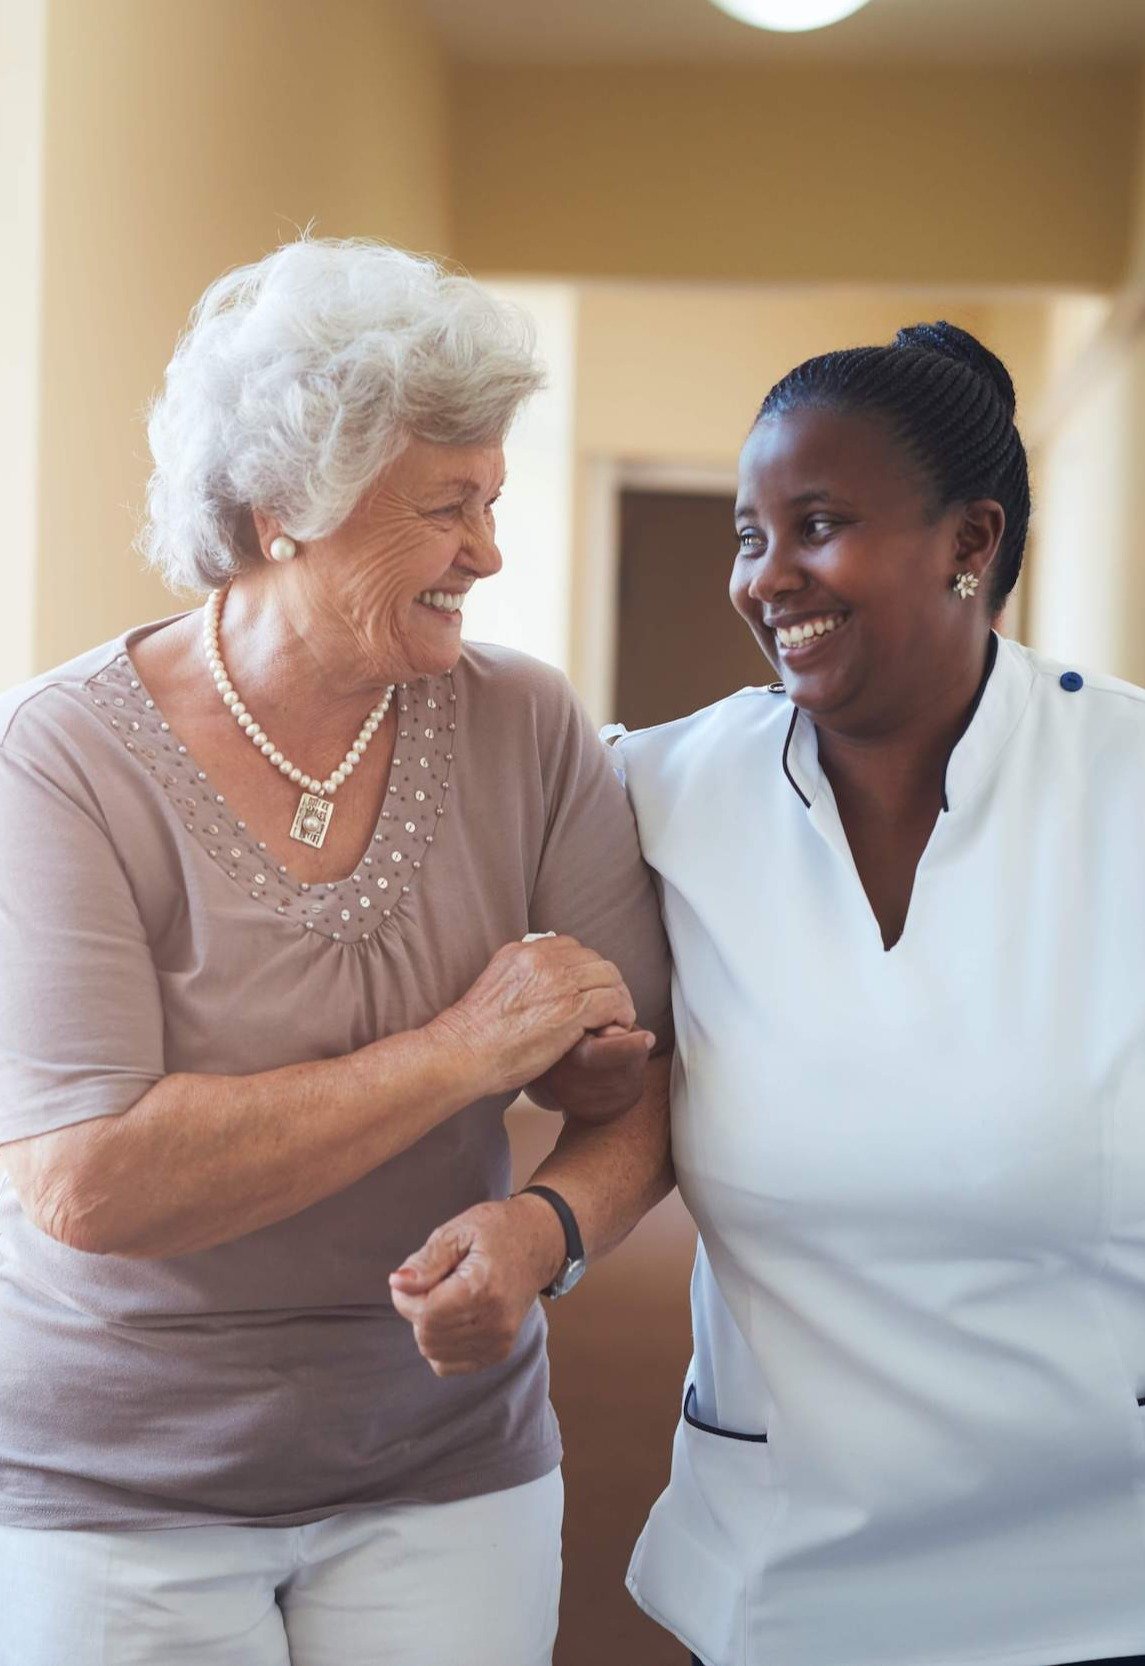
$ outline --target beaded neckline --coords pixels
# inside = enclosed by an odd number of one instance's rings
[[[236,817],[174,732],[140,680],[125,648],[84,687],[95,708],[141,768],[150,774],[176,812],[183,827],[227,879],[246,892],[252,903],[298,928],[344,942],[366,940],[401,914],[415,890],[424,864],[431,855],[438,825],[447,808],[453,752],[456,695],[451,675],[410,682],[400,693],[397,739],[382,811],[368,849],[352,875],[334,882],[303,882],[271,859],[265,845],[250,838],[244,821]]]

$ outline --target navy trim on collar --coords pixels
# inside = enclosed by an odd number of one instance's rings
[[[965,734],[977,714],[996,664],[998,654],[999,638],[997,632],[991,631],[988,647],[984,672],[961,733]],[[948,799],[946,778],[950,759],[944,772],[942,799],[942,812],[949,812],[950,807]]]
[[[996,632],[991,631],[987,647],[984,671],[973,700],[966,716],[959,738],[951,752],[944,774],[941,802],[942,811],[947,814],[950,810],[949,782],[951,767],[958,756],[965,751],[965,742],[985,697],[998,662],[1000,639]],[[796,744],[800,718],[804,715],[798,707],[794,707],[782,751],[782,770],[788,782],[806,809],[812,810],[812,799],[801,785],[792,767],[792,747]],[[965,774],[966,759],[962,758],[960,766]],[[814,730],[813,720],[806,718],[813,734]],[[815,786],[810,782],[811,794],[815,793]],[[796,760],[800,756],[797,747]]]
[[[798,784],[793,775],[789,766],[788,758],[800,712],[799,707],[793,707],[792,716],[782,754],[782,765],[783,771],[788,781],[806,808],[810,809],[811,803]]]

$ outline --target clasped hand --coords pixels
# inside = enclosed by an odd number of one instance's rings
[[[568,937],[555,937],[502,948],[463,1000],[436,1020],[448,1045],[461,1045],[486,1062],[487,1092],[527,1088],[531,1097],[578,1122],[601,1123],[614,1120],[639,1102],[653,1036],[637,1027],[631,998],[616,967]],[[507,1358],[539,1291],[552,1281],[565,1259],[564,1229],[548,1203],[532,1195],[479,1204],[442,1225],[389,1279],[395,1310],[412,1325],[419,1349],[437,1376],[449,1376],[484,1369]]]

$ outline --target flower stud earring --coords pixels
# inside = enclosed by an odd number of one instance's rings
[[[270,558],[277,562],[283,562],[291,559],[297,554],[297,546],[294,540],[284,535],[278,535],[272,541],[269,548]]]
[[[974,596],[978,589],[980,581],[977,575],[969,572],[961,572],[954,578],[952,587],[962,600],[967,600]]]

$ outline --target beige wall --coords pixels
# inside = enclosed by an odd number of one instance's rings
[[[732,485],[739,449],[759,403],[774,381],[802,358],[833,348],[889,340],[901,325],[942,316],[974,332],[1001,354],[1014,375],[1022,423],[1038,411],[1045,391],[1052,298],[1038,293],[1005,297],[928,289],[819,287],[790,290],[774,287],[590,282],[579,286],[575,424],[577,487],[569,666],[580,693],[600,722],[612,719],[617,569],[616,492],[623,481],[652,478],[670,489]],[[1021,598],[1007,614],[1007,628],[1021,630]]]
[[[569,668],[575,474],[575,390],[579,366],[578,293],[575,285],[551,282],[490,282],[493,292],[528,311],[537,328],[537,350],[545,366],[545,388],[527,403],[508,435],[505,448],[507,487],[497,509],[497,542],[504,562],[500,573],[474,587],[465,606],[464,633],[467,638],[500,643],[541,658],[567,672]]]
[[[540,274],[793,281],[1110,286],[1122,277],[1133,186],[1139,83],[1137,69],[1013,69],[787,70],[779,73],[688,67],[482,67],[455,68],[453,95],[458,253],[472,267]]]
[[[39,407],[40,329],[42,270],[42,181],[47,0],[0,0],[0,195],[5,228],[5,248],[0,264],[0,315],[6,323],[0,338],[0,496],[5,512],[4,606],[0,611],[0,687],[27,677],[34,668],[35,559],[38,497],[37,415]]]
[[[1027,300],[956,302],[949,286],[1084,285],[1108,288],[1118,280],[1132,243],[1145,251],[1145,212],[1131,234],[1135,166],[1145,162],[1137,71],[784,73],[611,67],[577,70],[449,66],[414,4],[389,0],[6,0],[22,17],[21,99],[5,99],[4,126],[43,146],[42,240],[3,276],[26,318],[4,400],[26,417],[20,479],[24,519],[2,681],[57,661],[126,625],[177,606],[131,551],[148,470],[142,415],[192,301],[215,273],[260,254],[313,217],[320,233],[361,233],[460,257],[473,269],[503,273],[615,274],[658,281],[581,284],[576,402],[577,594],[598,584],[591,555],[608,537],[584,480],[596,458],[636,458],[727,468],[760,393],[788,363],[831,342],[883,338],[905,318],[949,312],[996,341],[1013,364],[1026,402],[1044,370],[1040,328]],[[855,283],[895,285],[896,299],[858,297]],[[768,321],[758,317],[759,278],[771,282]],[[34,13],[47,14],[46,38],[28,30]]]
[[[257,257],[313,217],[321,234],[364,234],[439,253],[450,249],[445,78],[438,51],[413,7],[395,0],[117,0],[50,0],[45,83],[48,115],[44,207],[43,357],[35,657],[41,667],[176,605],[130,550],[147,471],[142,409],[158,382],[189,308],[207,282],[228,267]]]
[[[1037,544],[1027,616],[1029,640],[1043,651],[1145,684],[1145,356],[1145,118],[1136,142],[1137,182],[1136,207],[1129,234],[1130,257],[1125,285],[1107,310],[1062,303],[1056,310],[1051,336],[1055,366],[1060,372],[1038,452],[1040,500],[1036,505]]]
[[[787,290],[758,286],[664,285],[591,283],[580,286],[577,435],[581,450],[663,462],[732,467],[756,408],[773,382],[800,360],[829,349],[890,340],[901,325],[943,317],[984,337],[1010,364],[1022,399],[1036,405],[1042,394],[1041,351],[1049,300],[1036,296],[1006,301],[939,290],[882,289],[878,291],[824,286]]]
[[[1140,70],[1138,111],[1139,115],[1134,153],[1135,175],[1133,206],[1126,277],[1129,282],[1145,282],[1145,66]]]
[[[1065,407],[1040,457],[1041,493],[1037,509],[1039,536],[1029,615],[1029,638],[1033,645],[1058,658],[1117,674],[1145,685],[1145,537],[1142,532],[1145,498],[1141,461],[1145,432],[1145,339],[1139,337],[1098,366]]]

